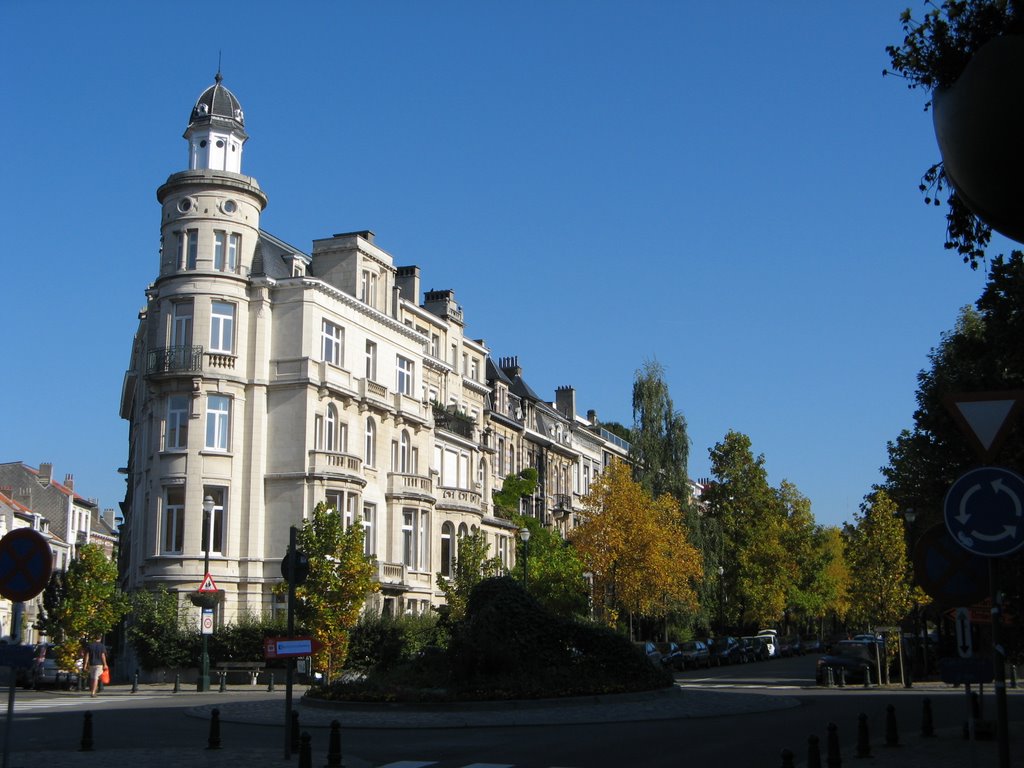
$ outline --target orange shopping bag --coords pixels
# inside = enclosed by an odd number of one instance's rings
[[[100,681],[105,685],[110,685],[110,675],[109,668],[105,666],[100,676]]]

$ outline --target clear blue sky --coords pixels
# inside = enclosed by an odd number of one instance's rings
[[[0,5],[4,162],[0,198],[4,241],[0,461],[53,462],[58,480],[73,472],[78,492],[112,508],[123,498],[127,428],[118,415],[120,389],[145,288],[157,273],[159,210],[154,191],[172,173],[186,168],[184,132],[192,105],[222,64],[224,82],[244,105],[248,134],[243,171],[256,177],[270,198],[263,229],[309,252],[312,239],[369,228],[398,264],[420,264],[424,289],[453,288],[473,337],[483,337],[496,356],[518,355],[530,386],[549,400],[558,385],[576,386],[580,411],[630,424],[633,373],[649,358],[660,360],[691,435],[691,476],[708,474],[708,450],[732,428],[748,435],[775,485],[787,478],[810,498],[819,523],[849,521],[886,460],[885,444],[911,423],[917,373],[962,306],[977,300],[985,280],[942,249],[943,213],[924,205],[916,188],[920,175],[938,156],[923,95],[882,74],[885,45],[900,40],[899,11],[922,0],[673,1],[353,2],[233,4],[7,2]]]

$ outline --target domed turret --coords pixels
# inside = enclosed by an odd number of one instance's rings
[[[232,92],[222,85],[222,77],[219,71],[215,77],[215,83],[202,93],[193,107],[184,137],[189,143],[189,170],[205,169],[222,170],[241,173],[241,160],[242,146],[248,138],[244,128],[244,114],[239,101]]]

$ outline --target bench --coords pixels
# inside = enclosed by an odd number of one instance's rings
[[[256,685],[258,676],[265,668],[265,662],[254,662],[231,661],[227,662],[217,662],[215,666],[216,670],[220,675],[220,680],[222,687],[227,681],[227,676],[229,672],[240,671],[247,673],[250,685]]]

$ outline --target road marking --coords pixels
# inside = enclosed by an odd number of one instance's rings
[[[15,713],[74,707],[86,705],[91,706],[125,703],[126,697],[121,696],[111,697],[98,696],[94,698],[83,695],[82,697],[62,697],[54,699],[15,700]],[[167,698],[160,695],[132,695],[131,702]]]

